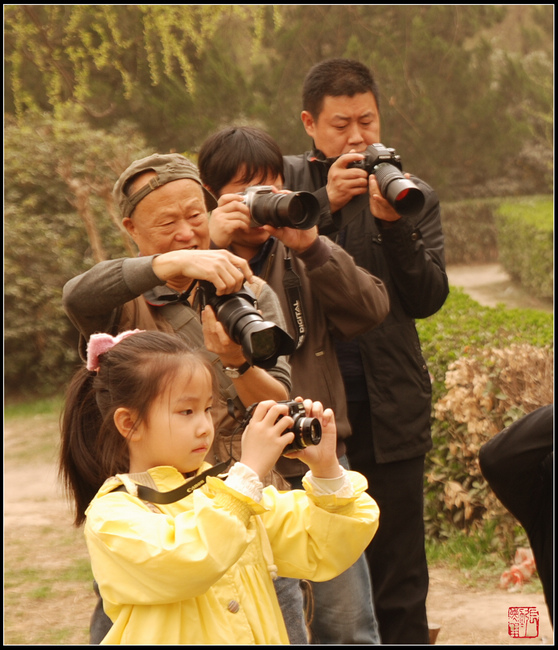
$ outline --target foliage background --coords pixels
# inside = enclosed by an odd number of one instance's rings
[[[111,128],[121,120],[131,120],[153,150],[195,152],[210,133],[226,124],[242,122],[258,123],[275,137],[285,154],[300,152],[310,144],[300,122],[300,91],[305,73],[315,63],[328,57],[349,56],[371,66],[379,82],[384,142],[398,150],[406,167],[430,181],[444,199],[500,194],[502,188],[529,195],[533,184],[547,194],[551,175],[553,115],[553,5],[6,5],[5,10],[6,112],[24,118],[43,110],[58,116],[67,105],[80,107],[87,122],[97,128]]]
[[[207,135],[229,123],[255,123],[275,136],[285,153],[298,153],[311,146],[300,122],[300,89],[307,69],[327,57],[350,56],[372,67],[381,88],[382,140],[402,155],[404,166],[434,185],[444,205],[461,200],[466,222],[472,208],[465,201],[551,193],[553,144],[553,5],[4,5],[5,123],[4,156],[5,387],[7,396],[50,394],[63,386],[77,363],[76,334],[60,308],[63,283],[100,260],[135,252],[119,226],[110,191],[121,170],[133,159],[152,152],[178,151],[193,157]],[[457,219],[444,225],[451,240]]]
[[[4,200],[4,332],[5,395],[9,401],[59,393],[78,363],[76,333],[61,308],[63,283],[100,260],[134,254],[134,248],[121,229],[111,193],[116,178],[132,160],[154,152],[178,151],[193,158],[207,135],[230,124],[257,124],[274,136],[285,154],[302,152],[311,146],[300,121],[302,81],[310,66],[328,57],[353,57],[370,66],[379,81],[383,142],[400,153],[405,167],[433,185],[441,198],[447,248],[453,263],[499,259],[532,288],[553,296],[553,230],[545,226],[553,204],[527,203],[532,197],[552,194],[554,102],[553,67],[554,5],[4,5]],[[486,534],[490,548],[504,549],[525,537],[514,520],[501,509],[481,476],[476,462],[479,446],[495,430],[553,396],[553,315],[482,307],[454,289],[440,313],[417,324],[434,383],[433,450],[427,459],[426,520],[429,537],[447,540],[455,527],[467,534]],[[524,391],[537,397],[527,404]]]

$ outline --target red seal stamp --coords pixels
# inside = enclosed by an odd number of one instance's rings
[[[511,638],[536,638],[539,634],[539,613],[536,607],[530,607],[508,607],[508,633]]]

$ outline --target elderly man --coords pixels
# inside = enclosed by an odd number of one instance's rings
[[[215,462],[228,460],[239,442],[233,436],[239,428],[237,419],[250,404],[265,399],[284,400],[289,398],[291,387],[290,366],[285,356],[279,356],[273,367],[264,369],[249,362],[242,346],[231,339],[211,308],[200,303],[200,279],[214,284],[217,296],[239,292],[246,284],[257,297],[262,317],[285,330],[285,321],[277,296],[266,283],[254,276],[246,260],[225,250],[209,250],[210,242],[207,210],[217,206],[214,197],[203,188],[195,165],[179,154],[155,155],[133,162],[121,175],[114,187],[114,197],[120,209],[124,226],[139,249],[139,257],[104,261],[66,283],[63,292],[63,302],[67,315],[80,333],[80,351],[82,355],[88,339],[95,332],[117,333],[129,329],[161,330],[183,336],[195,349],[200,348],[212,359],[219,380],[222,402],[215,412],[216,439],[213,451]],[[99,643],[110,625],[99,602],[92,620],[91,643]],[[281,487],[287,486],[275,471],[267,480]]]

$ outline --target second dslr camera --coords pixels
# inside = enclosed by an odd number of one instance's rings
[[[213,284],[205,280],[199,281],[201,306],[209,305],[214,309],[217,319],[221,322],[230,338],[242,347],[245,358],[250,364],[266,369],[272,368],[277,362],[279,356],[292,354],[296,346],[290,335],[274,323],[263,319],[257,308],[257,300],[254,294],[245,284],[240,292],[218,296]]]
[[[270,225],[276,228],[286,227],[303,230],[307,230],[318,224],[319,214],[319,202],[312,193],[302,191],[285,194],[274,193],[271,186],[251,186],[243,194],[245,203],[249,208],[253,227],[260,227],[266,225]]]
[[[425,200],[423,193],[416,185],[402,174],[402,166],[400,156],[396,154],[394,149],[386,147],[379,142],[369,146],[364,153],[365,158],[348,164],[346,168],[358,168],[375,175],[382,195],[401,216],[413,216],[418,214],[424,206]]]

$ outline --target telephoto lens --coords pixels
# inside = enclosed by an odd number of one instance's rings
[[[406,178],[402,172],[401,157],[391,148],[386,148],[382,143],[376,143],[367,147],[363,159],[348,164],[346,168],[358,168],[375,175],[381,194],[401,216],[417,216],[423,208],[425,203],[425,198],[421,189],[412,181]]]
[[[202,292],[204,302],[214,309],[217,319],[221,322],[230,338],[242,347],[244,355],[248,363],[265,369],[269,369],[276,365],[279,356],[292,354],[295,348],[295,343],[288,333],[272,322],[264,320],[256,307],[257,301],[253,292],[246,286],[239,292],[217,296],[214,285],[207,281],[200,281],[200,288]]]
[[[425,201],[423,193],[413,182],[406,178],[397,167],[388,163],[383,163],[375,166],[374,171],[381,193],[401,216],[412,216],[418,214],[424,206]]]
[[[312,193],[303,191],[284,194],[273,192],[270,186],[254,186],[247,189],[244,194],[246,204],[249,208],[253,227],[258,227],[270,225],[276,228],[287,227],[296,229],[307,230],[315,226],[319,219],[319,202]]]

